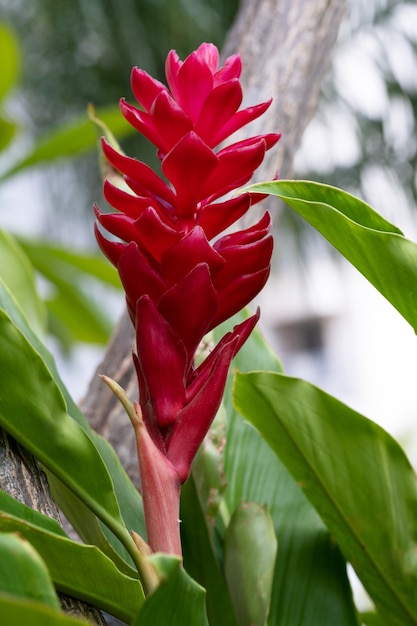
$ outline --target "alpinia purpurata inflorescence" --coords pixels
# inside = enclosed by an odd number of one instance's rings
[[[279,139],[280,133],[259,135],[218,149],[230,135],[263,114],[270,105],[270,101],[240,110],[242,91],[240,82],[241,58],[231,55],[219,69],[219,54],[215,45],[204,43],[182,62],[173,50],[168,54],[166,65],[168,88],[141,69],[133,68],[132,89],[141,109],[121,100],[120,108],[127,121],[156,146],[163,178],[142,162],[119,153],[103,139],[103,151],[110,164],[125,177],[129,192],[106,181],[104,185],[105,198],[119,213],[103,214],[96,208],[97,222],[122,241],[109,241],[96,226],[97,240],[102,250],[117,268],[125,290],[129,314],[136,329],[136,353],[134,357],[139,385],[140,405],[149,443],[175,472],[180,484],[187,479],[193,459],[220,406],[230,362],[251,332],[258,319],[258,313],[237,326],[223,338],[200,365],[195,365],[195,354],[204,335],[243,308],[261,290],[269,274],[273,243],[270,233],[270,217],[267,213],[252,227],[225,235],[218,236],[242,217],[259,197],[246,194],[235,197],[223,197],[249,181],[266,153]]]

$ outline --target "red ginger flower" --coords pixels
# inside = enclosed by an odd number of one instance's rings
[[[131,194],[106,181],[104,187],[105,198],[119,213],[103,214],[96,208],[97,219],[102,226],[125,243],[107,240],[96,227],[97,240],[102,250],[117,268],[125,290],[129,314],[136,328],[137,353],[134,357],[138,377],[141,407],[146,428],[156,446],[174,467],[182,483],[188,476],[192,460],[215,415],[221,400],[230,363],[256,324],[258,314],[240,324],[224,337],[202,364],[196,367],[194,359],[197,348],[206,333],[244,307],[262,288],[269,274],[272,242],[268,212],[252,227],[212,240],[243,216],[260,197],[247,194],[220,199],[249,181],[266,153],[280,139],[280,134],[263,134],[218,149],[219,143],[266,111],[271,101],[241,110],[242,90],[240,83],[241,61],[238,55],[229,57],[220,69],[218,49],[205,42],[182,63],[173,50],[168,55],[166,65],[167,87],[138,68],[132,71],[132,89],[142,109],[121,101],[121,110],[126,119],[156,146],[163,174],[169,184],[144,163],[120,153],[103,140],[103,151],[110,164],[122,174]]]

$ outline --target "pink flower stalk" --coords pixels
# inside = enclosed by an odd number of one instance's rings
[[[142,109],[121,101],[121,110],[126,119],[156,146],[164,179],[143,163],[120,153],[103,140],[103,151],[110,164],[123,175],[130,192],[121,189],[107,180],[104,185],[105,198],[119,213],[104,214],[95,207],[98,223],[122,241],[111,241],[105,238],[96,225],[96,237],[103,252],[117,268],[125,290],[129,314],[136,329],[136,353],[134,357],[139,387],[141,412],[147,433],[146,440],[158,456],[158,481],[165,462],[171,485],[173,472],[180,484],[187,480],[193,459],[216,414],[222,398],[230,363],[255,326],[259,313],[241,323],[225,336],[199,366],[195,362],[196,352],[204,335],[243,308],[263,287],[269,274],[273,243],[270,233],[271,222],[268,212],[252,227],[226,235],[218,236],[243,216],[260,197],[246,193],[237,197],[223,197],[249,181],[266,153],[281,138],[279,133],[259,135],[218,149],[230,135],[265,112],[271,101],[240,110],[243,92],[240,84],[241,62],[239,55],[230,56],[219,69],[219,54],[215,45],[204,43],[182,63],[174,51],[169,52],[166,63],[166,75],[169,88],[138,68],[132,71],[132,89]],[[159,530],[153,537],[152,520],[147,521],[148,539],[153,549],[173,551],[172,542],[161,539]],[[141,470],[142,492],[151,463],[148,449]],[[154,505],[155,495],[144,494],[145,515]]]

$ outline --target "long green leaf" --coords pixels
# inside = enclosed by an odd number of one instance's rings
[[[160,554],[150,557],[162,582],[156,590],[148,598],[131,626],[181,625],[182,626],[208,626],[205,605],[205,590],[191,579],[181,566],[178,559]]]
[[[54,380],[64,397],[68,412],[75,421],[88,433],[89,437],[93,440],[105,463],[111,476],[125,525],[128,530],[134,530],[142,536],[146,535],[141,497],[124,470],[114,450],[108,441],[93,431],[87,421],[70,395],[57,372],[53,358],[47,349],[29,327],[22,312],[6,287],[0,279],[0,309],[6,313],[37,353],[41,356]],[[91,536],[97,537],[100,527],[97,531],[97,520],[92,520]],[[107,532],[107,537],[101,536],[100,547],[106,544],[108,540],[112,541],[112,536]],[[117,541],[115,546],[124,559],[126,550]],[[86,520],[85,506],[79,501],[82,517]],[[60,505],[64,504],[59,501],[59,488],[55,494]],[[73,500],[77,498],[73,495]]]
[[[78,271],[77,277],[86,276],[95,278],[107,285],[120,289],[121,285],[120,279],[117,272],[113,266],[101,256],[87,252],[80,252],[52,244],[48,241],[30,239],[17,236],[15,238],[30,260],[34,267],[53,282],[55,275],[62,276],[67,279],[72,275],[74,271]]]
[[[269,507],[279,545],[268,623],[271,626],[357,626],[357,620],[346,572],[346,564],[333,540],[318,515],[281,462],[255,429],[232,407],[231,380],[225,395],[225,404],[229,420],[226,438],[225,461],[225,472],[228,485],[222,510],[225,523],[241,501],[257,502]],[[281,363],[256,328],[235,359],[233,364],[241,371],[256,369],[266,369],[277,372],[281,371]],[[215,332],[220,336],[227,325]]]
[[[53,294],[45,300],[50,317],[50,330],[58,336],[65,345],[70,345],[75,341],[80,341],[94,343],[105,343],[108,339],[111,329],[111,323],[97,297],[93,296],[95,279],[115,287],[120,287],[120,281],[114,268],[96,255],[84,254],[50,245],[45,242],[29,240],[19,237],[18,241],[37,272],[52,285]]]
[[[315,228],[373,284],[380,292],[401,314],[417,333],[417,244],[404,237],[400,230],[376,213],[371,207],[361,200],[339,189],[318,183],[306,181],[287,181],[283,180],[253,185],[248,190],[277,196],[290,206]]]
[[[84,502],[117,534],[123,531],[124,527],[110,476],[98,451],[88,434],[67,414],[65,400],[46,364],[7,314],[1,309],[0,314],[0,416],[0,425],[23,445]]]
[[[323,519],[375,603],[381,616],[389,626],[415,626],[417,622],[417,605],[415,601],[417,578],[416,538],[417,534],[417,490],[415,473],[400,446],[380,427],[309,383],[274,373],[257,372],[249,374],[237,374],[235,390],[235,402],[239,409],[257,428],[288,469]]]
[[[57,589],[65,594],[89,603],[127,622],[132,620],[144,602],[144,597],[141,585],[137,579],[130,578],[119,571],[111,560],[106,557],[97,547],[81,544],[63,536],[49,531],[7,514],[0,514],[0,532],[7,533],[15,532],[26,539],[42,558]]]

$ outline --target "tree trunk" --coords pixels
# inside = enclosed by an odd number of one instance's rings
[[[274,101],[267,114],[254,122],[244,132],[254,134],[282,130],[283,136],[276,149],[271,150],[257,174],[257,180],[272,179],[279,169],[281,178],[292,176],[294,155],[300,144],[303,133],[317,107],[322,83],[330,63],[340,24],[346,8],[347,0],[243,0],[240,10],[231,29],[223,51],[223,58],[234,53],[240,53],[243,60],[242,82],[245,95],[245,107],[274,97]],[[118,325],[102,362],[99,366],[81,403],[81,408],[91,423],[92,427],[112,443],[120,457],[121,461],[134,483],[138,486],[138,472],[136,458],[135,438],[129,422],[122,409],[98,376],[103,373],[118,381],[125,389],[132,400],[137,398],[136,379],[132,365],[131,352],[134,346],[134,332],[128,316],[124,314]]]

